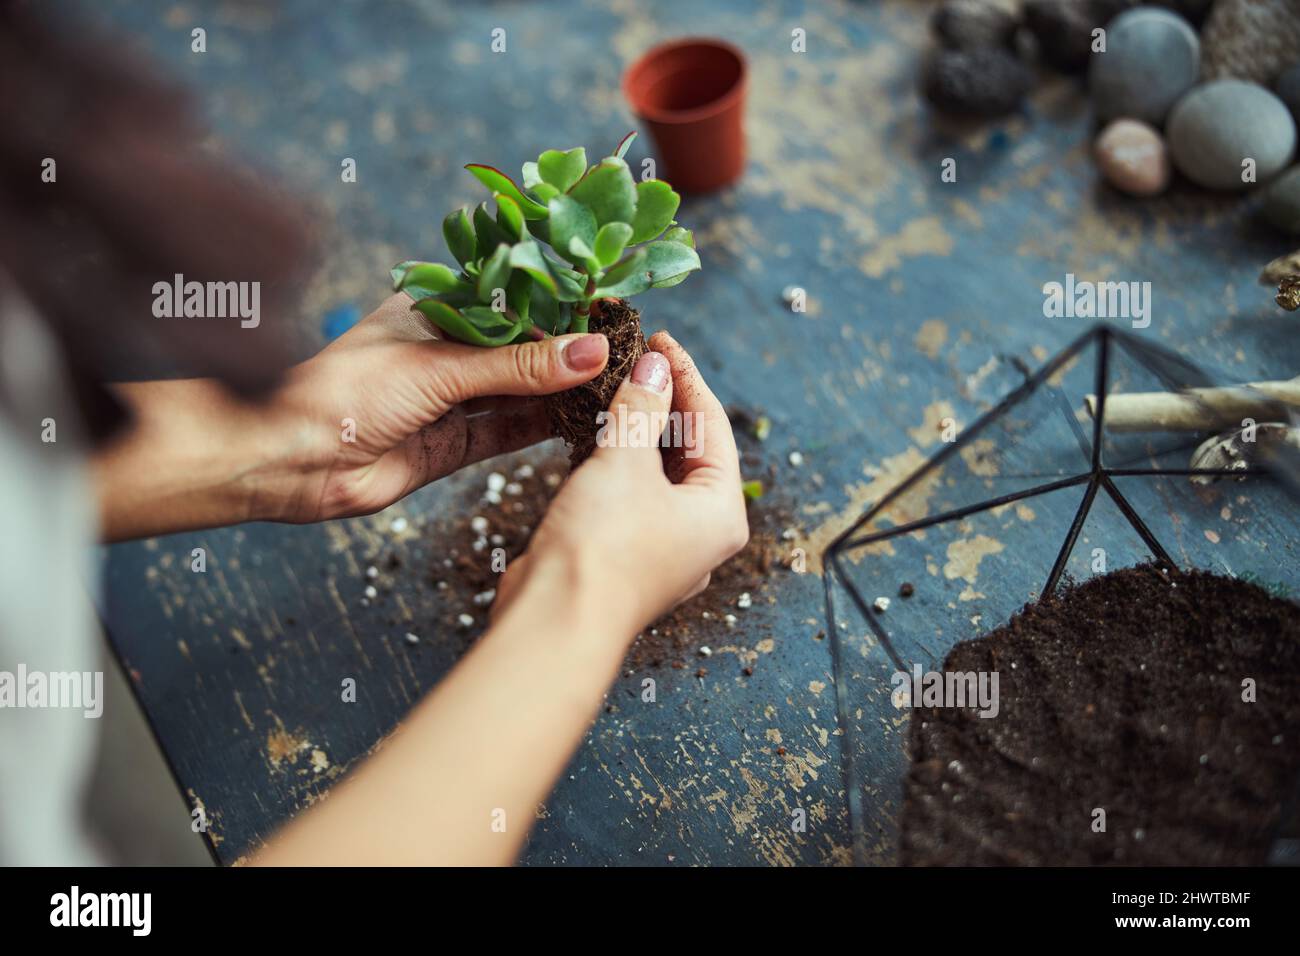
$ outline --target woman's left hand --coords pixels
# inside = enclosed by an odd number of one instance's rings
[[[245,405],[228,396],[217,383],[201,380],[152,382],[121,386],[120,395],[135,411],[136,423],[131,432],[96,456],[105,538],[114,540],[257,519],[302,523],[377,512],[425,484],[475,462],[534,444],[550,434],[540,396],[575,387],[601,373],[608,358],[608,342],[602,334],[574,334],[500,348],[482,348],[440,340],[404,294],[397,294],[314,357],[289,370],[281,387],[262,405]]]
[[[313,358],[292,370],[276,402],[277,413],[292,428],[297,423],[310,435],[289,464],[296,477],[295,504],[281,520],[304,522],[376,512],[432,481],[478,461],[523,448],[550,437],[547,417],[540,396],[572,388],[595,377],[605,367],[609,344],[602,334],[575,334],[500,348],[482,348],[438,339],[406,295],[399,293]]]

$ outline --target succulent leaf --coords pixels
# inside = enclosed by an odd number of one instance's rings
[[[618,261],[633,235],[633,227],[624,222],[610,222],[601,227],[597,233],[592,247],[595,257],[599,262],[602,268],[606,268]]]
[[[494,195],[498,204],[497,223],[509,236],[511,242],[518,241],[528,236],[528,231],[525,220],[517,203],[507,195],[499,193]]]
[[[548,183],[542,183],[538,184],[532,188],[531,192],[538,201],[543,203],[547,203],[556,196],[562,194],[560,190]]]
[[[501,243],[509,244],[513,242],[509,234],[496,221],[490,213],[486,203],[481,203],[475,208],[473,216],[473,224],[476,235],[476,249],[474,259],[479,260],[489,257]]]
[[[616,148],[613,155],[621,159],[625,158],[627,152],[637,136],[637,132],[633,131],[625,135]]]
[[[515,245],[510,251],[510,265],[527,273],[532,279],[554,297],[558,291],[557,281],[550,268],[550,264],[543,254],[537,242],[533,240],[526,240]]]
[[[511,319],[506,313],[498,311],[486,305],[474,305],[461,310],[462,315],[471,321],[478,330],[485,334],[494,334],[505,329],[512,329],[517,333],[519,324],[517,320]]]
[[[510,278],[506,288],[506,299],[508,307],[513,311],[520,322],[525,326],[530,325],[530,314],[534,282],[530,275],[521,270],[512,270]]]
[[[636,186],[627,164],[619,157],[608,157],[592,169],[568,191],[568,196],[592,210],[598,227],[612,221],[631,223],[636,210],[637,194]]]
[[[586,149],[579,147],[567,151],[547,150],[540,155],[536,164],[541,181],[554,187],[561,192],[565,192],[581,178],[587,169]]]
[[[561,328],[561,318],[564,307],[539,283],[533,282],[530,296],[529,315],[533,324],[551,334],[562,334],[567,328],[567,318],[565,326]]]
[[[701,268],[699,256],[693,248],[681,242],[661,240],[647,244],[644,248],[647,254],[646,270],[650,275],[651,285],[661,287],[667,287],[661,283],[677,284],[690,272]]]
[[[594,241],[597,231],[597,223],[592,210],[567,195],[560,195],[551,200],[549,204],[549,236],[552,247],[566,257],[570,257],[571,241],[576,238],[589,248]]]
[[[591,247],[578,236],[573,236],[570,241],[570,254],[573,261],[580,263],[589,275],[596,276],[602,271],[602,265],[597,259]]]
[[[449,267],[440,263],[431,263],[412,261],[406,261],[392,268],[391,273],[394,283],[394,291],[404,291],[416,300],[443,293],[464,292],[472,291],[469,284],[460,279],[456,272]]]
[[[605,273],[599,286],[596,291],[596,295],[602,297],[625,297],[637,294],[650,288],[650,280],[647,269],[648,253],[644,248],[639,248],[630,253]]]
[[[497,289],[505,289],[510,279],[511,267],[510,261],[511,247],[503,242],[482,265],[477,284],[479,302],[491,302]]]
[[[465,168],[493,193],[504,193],[516,201],[524,215],[529,220],[546,218],[546,208],[527,197],[511,178],[494,167],[478,164],[468,164]]]
[[[684,228],[674,224],[672,228],[668,229],[661,238],[661,241],[672,241],[681,243],[695,249],[695,244],[693,232]]]
[[[444,238],[453,256],[462,266],[475,258],[476,243],[475,232],[466,211],[463,207],[445,217],[443,224]]]
[[[631,222],[633,230],[631,243],[641,243],[655,239],[671,224],[679,206],[681,197],[673,190],[669,184],[660,180],[647,180],[636,184],[637,195],[635,213]]]
[[[412,306],[426,316],[432,324],[451,337],[469,344],[488,347],[494,347],[510,343],[519,332],[520,323],[511,323],[494,331],[487,332],[480,330],[470,318],[451,306],[435,299],[423,299]]]

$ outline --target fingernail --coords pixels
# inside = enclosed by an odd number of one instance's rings
[[[563,350],[563,360],[570,369],[577,371],[586,371],[599,366],[604,362],[607,350],[607,341],[602,334],[586,334],[579,338],[568,341]]]
[[[631,377],[632,382],[656,392],[662,392],[665,388],[669,378],[669,365],[667,360],[662,354],[655,352],[646,352],[637,362],[632,372]]]

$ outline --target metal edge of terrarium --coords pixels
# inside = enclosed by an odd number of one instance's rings
[[[855,864],[863,864],[865,823],[854,769],[841,636],[832,596],[836,576],[896,667],[903,664],[889,637],[849,575],[839,565],[839,554],[1014,501],[1087,482],[1088,486],[1042,593],[1054,590],[1080,530],[1089,513],[1099,487],[1104,489],[1158,560],[1172,568],[1178,568],[1153,533],[1110,478],[1114,476],[1211,476],[1241,478],[1262,475],[1273,477],[1292,495],[1300,498],[1300,453],[1283,452],[1291,467],[1267,459],[1262,468],[1226,469],[1136,469],[1107,467],[1103,462],[1105,405],[1110,383],[1110,340],[1118,340],[1125,353],[1171,388],[1198,387],[1176,382],[1166,368],[1159,368],[1149,360],[1152,355],[1180,370],[1188,380],[1211,386],[1212,381],[1202,368],[1166,348],[1100,322],[1059,351],[1048,362],[995,404],[954,442],[936,452],[829,543],[822,553],[824,595],[836,691],[837,719],[842,730],[841,761],[850,820],[852,851]],[[995,420],[1030,395],[1095,339],[1100,344],[1094,375],[1097,401],[1089,472],[908,523],[853,538],[854,534],[931,471],[940,467]],[[1283,813],[1274,831],[1274,848],[1284,842],[1279,833],[1287,819]],[[1286,803],[1300,802],[1300,774]]]
[[[1033,373],[982,416],[955,442],[936,453],[827,545],[821,555],[827,626],[832,648],[832,667],[836,691],[837,720],[842,731],[841,770],[844,779],[854,863],[863,864],[865,831],[862,806],[853,763],[852,744],[842,643],[833,595],[834,580],[837,576],[895,664],[900,660],[886,634],[870,612],[852,580],[839,566],[839,556],[849,538],[920,479],[928,471],[938,467],[976,436],[991,422],[1034,392],[1042,383],[1095,339],[1103,327],[1094,326],[1065,347],[1040,369]],[[1085,475],[1071,480],[1077,483],[1086,479]]]
[[[1087,345],[1098,333],[1096,326],[1064,348],[1049,362],[1006,395],[994,406],[978,418],[957,440],[946,445],[923,463],[906,478],[888,492],[849,527],[834,538],[822,552],[823,567],[831,554],[860,546],[860,540],[845,544],[851,536],[918,482],[925,473],[939,467],[982,432],[989,424],[1033,392],[1038,386]]]

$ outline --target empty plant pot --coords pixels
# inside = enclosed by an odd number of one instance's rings
[[[711,192],[736,182],[743,171],[745,156],[743,117],[747,67],[743,53],[731,44],[715,39],[689,38],[664,43],[651,49],[627,70],[623,79],[623,91],[634,113],[645,123],[657,145],[665,178],[678,190],[696,193]]]

